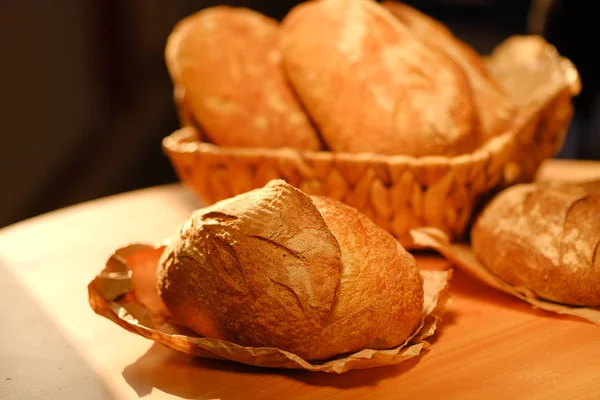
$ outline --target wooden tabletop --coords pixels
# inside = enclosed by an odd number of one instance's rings
[[[131,242],[151,242],[165,239],[200,203],[181,185],[169,185],[120,195],[86,203],[34,218],[0,230],[0,399],[126,399],[139,397],[217,399],[351,399],[365,397],[379,399],[600,399],[600,327],[584,321],[536,310],[512,297],[487,288],[456,270],[451,283],[452,303],[431,347],[419,357],[399,365],[336,375],[332,374],[261,369],[223,361],[193,359],[126,331],[108,320],[93,313],[87,302],[87,285],[102,268],[113,250]],[[553,161],[543,167],[540,179],[580,179],[600,177],[600,162]],[[444,268],[447,263],[439,258],[421,259],[422,268]]]

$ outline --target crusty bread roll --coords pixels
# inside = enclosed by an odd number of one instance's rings
[[[472,247],[475,254],[487,268],[501,279],[511,284],[526,287],[542,298],[561,303],[580,306],[600,306],[600,180],[577,183],[544,183],[516,185],[501,192],[486,206],[474,224],[471,234]]]
[[[453,35],[451,31],[441,23],[410,6],[402,2],[396,1],[386,1],[381,4],[403,23],[422,41],[438,51],[444,52],[463,68],[469,78],[473,92],[473,96],[481,125],[482,134],[486,139],[508,130],[517,109],[491,75],[480,56],[469,46]]]
[[[278,22],[250,9],[216,6],[202,10],[180,21],[169,36],[165,51],[166,64],[176,87],[184,92],[185,105],[204,130],[211,141],[220,146],[286,148],[318,150],[321,145],[317,135],[286,79],[281,65],[280,32]]]
[[[547,42],[541,35],[513,35],[495,47],[487,62],[489,70],[513,101],[520,108],[548,100],[548,93],[553,93],[558,87],[572,94],[581,92],[581,83],[577,70],[570,60],[561,56],[556,47]]]
[[[330,149],[341,152],[370,152],[384,154],[403,154],[415,156],[436,155],[451,156],[471,151],[478,146],[477,117],[467,76],[455,62],[441,52],[433,50],[417,39],[410,30],[373,0],[318,0],[303,3],[292,9],[282,23],[283,47],[283,63],[293,86]]]
[[[204,336],[224,339],[245,346],[274,347],[292,352],[307,360],[325,359],[335,355],[365,348],[381,349],[399,345],[415,331],[421,321],[423,301],[423,283],[414,258],[395,239],[353,208],[328,198],[310,197],[281,180],[275,180],[263,187],[220,202],[194,213],[163,253],[158,272],[159,294],[177,322]]]

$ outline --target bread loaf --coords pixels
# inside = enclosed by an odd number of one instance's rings
[[[282,181],[276,180],[263,187],[215,204],[195,212],[164,252],[158,271],[158,284],[161,297],[176,320],[203,336],[219,338],[245,346],[274,347],[292,352],[307,360],[318,360],[365,348],[379,349],[392,347],[402,343],[415,331],[421,321],[423,301],[423,282],[413,257],[390,235],[374,225],[368,218],[346,205],[327,198],[311,197]]]
[[[165,52],[166,64],[176,87],[183,92],[185,106],[205,131],[210,141],[220,146],[277,148],[286,147],[301,149],[318,150],[321,146],[317,135],[286,79],[281,65],[280,32],[278,22],[250,9],[217,6],[202,10],[180,21],[169,36]]]
[[[320,0],[302,3],[291,10],[282,23],[283,41],[283,63],[293,87],[318,127],[321,134],[331,150],[341,152],[369,152],[394,155],[403,154],[415,156],[436,155],[451,156],[471,151],[478,146],[477,117],[467,76],[455,62],[441,52],[433,50],[419,41],[407,27],[396,20],[388,11],[372,0]]]
[[[560,90],[576,94],[581,91],[581,83],[576,69],[570,60],[561,56],[557,49],[541,36],[535,35],[513,35],[494,48],[488,60],[487,65],[491,73],[510,97],[513,103],[520,108],[548,100],[548,94]]]
[[[498,194],[485,208],[474,224],[471,234],[472,247],[475,254],[490,271],[506,282],[528,288],[538,296],[547,300],[577,306],[600,306],[600,180],[577,183],[544,183],[516,185]]]
[[[445,53],[455,61],[466,73],[470,82],[483,136],[488,139],[509,129],[515,114],[516,108],[491,75],[481,58],[470,46],[460,40],[446,27],[441,23],[401,1],[386,1],[381,4],[404,24],[422,41],[437,51]]]

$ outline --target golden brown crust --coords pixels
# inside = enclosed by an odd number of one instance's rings
[[[340,282],[335,303],[327,325],[323,331],[320,341],[319,352],[325,354],[334,354],[368,348],[390,348],[401,343],[414,332],[421,319],[423,302],[423,282],[414,258],[389,234],[378,227],[369,219],[355,209],[327,197],[312,197],[313,201],[325,219],[327,225],[338,241],[342,254],[342,269],[340,273]]]
[[[283,63],[292,84],[331,150],[341,152],[370,152],[384,154],[404,154],[416,156],[433,155],[451,156],[471,151],[479,145],[476,126],[477,118],[467,77],[459,66],[446,55],[432,50],[415,38],[410,31],[377,3],[370,0],[321,0],[303,3],[291,10],[282,23],[283,45]]]
[[[543,37],[535,35],[513,35],[495,47],[487,62],[487,66],[492,74],[512,100],[519,108],[538,105],[547,101],[556,93],[564,90],[569,98],[579,93],[581,89],[580,77],[571,61],[561,56],[555,47],[548,43]]]
[[[249,346],[274,346],[295,351],[317,340],[330,313],[339,279],[341,253],[337,242],[309,197],[288,185],[275,182],[263,188],[246,193],[197,211],[181,229],[180,234],[165,251],[159,272],[159,291],[166,305],[176,319],[201,335],[220,338]]]
[[[529,288],[541,298],[561,303],[584,306],[600,306],[600,180],[580,183],[553,183],[525,184],[514,186],[502,192],[488,204],[474,225],[471,235],[473,250],[477,256],[488,269],[508,283]]]
[[[332,200],[312,199],[283,181],[273,181],[264,187],[221,202],[196,212],[164,252],[158,271],[158,286],[162,299],[176,320],[201,335],[228,340],[242,345],[276,347],[292,352],[308,360],[323,359],[337,354],[370,346],[377,348],[397,345],[413,332],[421,318],[423,299],[422,282],[413,257],[399,246],[395,240],[353,209]]]
[[[281,65],[280,32],[278,22],[250,9],[217,6],[202,10],[180,21],[168,38],[165,53],[166,63],[177,90],[183,95],[186,106],[206,131],[207,135],[212,142],[221,146],[244,147],[290,147],[299,149],[318,150],[321,142],[286,79]]]
[[[492,76],[479,55],[469,46],[457,38],[446,26],[425,14],[406,4],[398,1],[386,1],[381,4],[403,23],[422,41],[436,50],[445,53],[461,66],[469,78],[482,129],[482,134],[487,138],[500,134],[508,129],[516,112],[516,108]]]

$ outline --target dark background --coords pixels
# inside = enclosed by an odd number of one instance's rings
[[[298,1],[240,1],[218,2],[183,0],[160,1],[140,0],[60,0],[56,1],[4,0],[0,2],[0,183],[0,227],[44,212],[83,201],[129,190],[176,181],[173,171],[160,146],[162,139],[179,126],[172,100],[172,85],[164,65],[163,51],[167,35],[179,19],[201,8],[217,4],[244,5],[279,19]],[[595,46],[589,31],[593,24],[584,23],[585,15],[593,15],[583,1],[467,0],[441,0],[437,1],[406,1],[446,23],[461,38],[485,54],[511,34],[540,33],[574,62],[581,72],[584,91],[576,101],[577,113],[560,157],[600,159],[599,130],[595,110],[598,66],[590,49]]]

